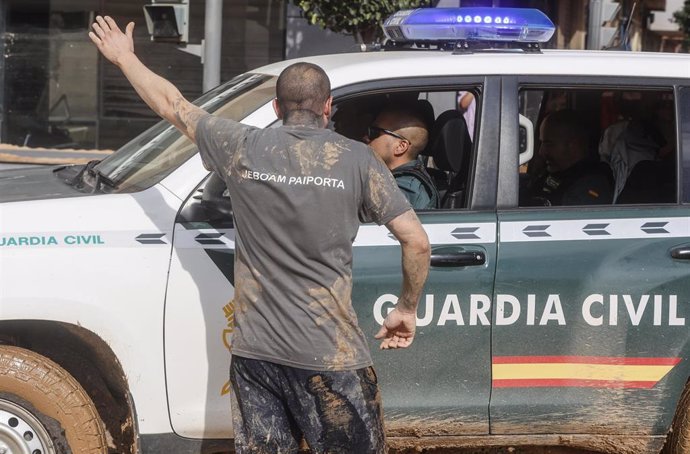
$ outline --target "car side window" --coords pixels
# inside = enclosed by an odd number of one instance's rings
[[[519,205],[524,207],[555,206],[663,204],[677,202],[677,158],[673,90],[612,89],[542,88],[522,87],[520,94],[520,114],[534,126],[534,153],[528,161],[521,160],[519,195]]]
[[[396,178],[397,184],[417,211],[467,208],[469,198],[469,184],[475,153],[474,137],[478,136],[479,126],[480,93],[478,87],[459,87],[455,90],[433,91],[401,91],[366,94],[335,101],[331,126],[333,130],[349,138],[367,143],[385,162]],[[423,125],[425,139],[420,141],[414,127],[409,125]],[[405,139],[410,145],[406,152],[395,149]],[[411,137],[404,137],[408,132]]]

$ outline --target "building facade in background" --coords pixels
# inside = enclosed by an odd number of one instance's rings
[[[102,59],[88,37],[88,29],[97,14],[110,14],[122,25],[133,20],[136,24],[134,35],[137,54],[147,66],[174,83],[189,100],[201,95],[203,68],[199,57],[183,52],[175,44],[151,42],[146,29],[142,7],[149,0],[0,0],[0,46],[4,64],[0,65],[0,144],[32,148],[116,149],[158,120],[139,98],[117,68]],[[240,73],[279,60],[326,53],[354,51],[356,47],[353,37],[336,34],[310,25],[301,17],[299,9],[285,0],[224,0],[223,18],[221,80],[225,81]],[[615,28],[618,38],[625,34],[629,48],[633,50],[677,51],[673,38],[678,36],[677,27],[668,21],[675,3],[682,5],[682,0],[620,0],[618,11],[604,26]],[[499,6],[541,8],[557,25],[557,32],[547,47],[581,49],[587,47],[591,0],[436,0],[437,6]],[[199,43],[204,33],[204,0],[190,0],[189,43]]]
[[[117,68],[102,59],[88,37],[88,29],[97,14],[111,15],[122,25],[133,20],[136,24],[134,35],[136,52],[143,62],[157,73],[173,81],[187,98],[195,100],[202,92],[202,67],[200,58],[181,51],[176,44],[150,42],[142,10],[145,0],[0,0],[0,44],[5,64],[0,66],[0,143],[30,147],[115,149],[156,122],[157,118],[141,101]],[[221,80],[226,80],[249,69],[283,59],[285,40],[285,6],[281,0],[224,0]],[[204,30],[204,1],[192,0],[190,7],[189,43],[200,43]]]

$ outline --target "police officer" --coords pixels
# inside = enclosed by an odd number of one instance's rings
[[[415,210],[439,208],[440,199],[438,192],[423,164],[417,157],[426,146],[428,141],[428,130],[422,116],[411,108],[403,107],[389,106],[382,111],[368,129],[365,141],[369,144],[392,172],[399,187]]]
[[[535,181],[532,187],[531,200],[524,204],[553,206],[568,205],[611,204],[613,199],[613,180],[611,172],[607,165],[599,161],[597,154],[591,151],[589,147],[588,128],[574,111],[562,110],[549,114],[543,121],[540,128],[541,145],[539,152],[546,164],[546,173]]]

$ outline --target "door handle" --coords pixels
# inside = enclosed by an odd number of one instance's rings
[[[690,246],[679,246],[672,249],[671,248],[670,254],[672,258],[682,260],[690,260]]]
[[[476,266],[485,264],[486,260],[486,256],[484,252],[476,251],[439,251],[431,254],[431,266],[436,267],[441,267],[445,268],[449,267],[453,267]]]

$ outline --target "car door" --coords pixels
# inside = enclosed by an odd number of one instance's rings
[[[488,408],[490,388],[490,318],[493,278],[496,261],[496,220],[495,207],[497,130],[489,128],[484,132],[478,124],[476,145],[467,152],[472,164],[471,189],[464,193],[462,207],[418,213],[432,242],[434,264],[418,312],[418,334],[411,350],[382,352],[373,338],[387,312],[396,302],[401,283],[400,247],[384,226],[364,225],[360,227],[353,249],[353,303],[362,329],[368,337],[383,396],[387,428],[392,435],[488,433]],[[171,420],[176,433],[191,438],[231,438],[228,374],[233,321],[232,296],[233,292],[234,228],[228,216],[230,200],[224,201],[217,179],[207,178],[187,199],[177,218],[166,305],[166,367]],[[429,84],[444,95],[431,100],[445,110],[456,109],[456,93],[460,88],[476,90],[481,123],[494,124],[498,121],[498,87],[496,79],[435,78],[413,81],[404,79],[352,86],[334,91],[335,105],[346,98],[384,91],[429,91]],[[248,118],[251,124],[268,126],[275,120],[267,105]],[[334,123],[343,121],[335,112]],[[358,112],[354,120],[363,118]]]
[[[689,375],[687,324],[690,320],[690,265],[686,256],[690,242],[689,208],[681,202],[677,173],[680,148],[687,155],[687,142],[681,145],[676,126],[688,113],[688,93],[681,95],[676,80],[510,77],[503,81],[501,162],[507,163],[500,169],[498,262],[496,273],[492,343],[492,392],[490,410],[492,434],[550,433],[664,434],[669,426],[677,401]],[[652,192],[670,183],[670,198],[651,199],[642,192],[625,204],[622,197],[615,203],[572,206],[527,206],[522,199],[525,178],[530,174],[518,170],[516,144],[518,112],[534,119],[535,132],[549,109],[573,109],[593,129],[593,150],[624,120],[628,153],[636,119],[645,117],[642,128],[650,127],[650,121],[671,126],[666,141],[671,150],[662,155],[659,147],[647,164],[667,163],[671,171],[663,177],[650,173],[642,176],[642,185]],[[540,94],[549,94],[532,106],[529,101]],[[632,172],[623,186],[632,187]]]
[[[190,438],[223,439],[232,437],[229,391],[229,371],[231,338],[233,323],[233,307],[230,303],[234,293],[234,228],[231,212],[231,204],[222,181],[204,171],[198,153],[164,182],[172,190],[180,191],[185,200],[175,220],[165,310],[165,358],[167,391],[171,424],[176,434]],[[265,127],[277,121],[270,101],[275,94],[275,78],[268,80],[260,79],[254,90],[249,89],[227,101],[227,96],[220,101],[226,103],[216,112],[220,115],[244,117],[242,121],[252,126]]]
[[[493,279],[496,262],[496,217],[494,208],[496,176],[496,129],[482,128],[481,124],[495,124],[498,120],[498,85],[496,79],[450,79],[444,80],[403,80],[383,86],[371,85],[338,93],[342,98],[353,95],[353,91],[375,90],[379,95],[383,89],[417,93],[432,103],[437,120],[456,108],[458,91],[469,86],[476,92],[478,117],[472,153],[469,190],[462,205],[454,209],[431,210],[417,213],[432,243],[432,266],[418,309],[416,338],[411,348],[404,350],[380,350],[374,337],[386,315],[396,304],[402,280],[400,246],[384,226],[361,225],[354,247],[352,300],[361,326],[368,338],[383,397],[386,426],[389,435],[402,436],[486,434],[489,428],[488,407],[490,388],[490,327]],[[452,142],[451,147],[459,153],[461,144]]]

